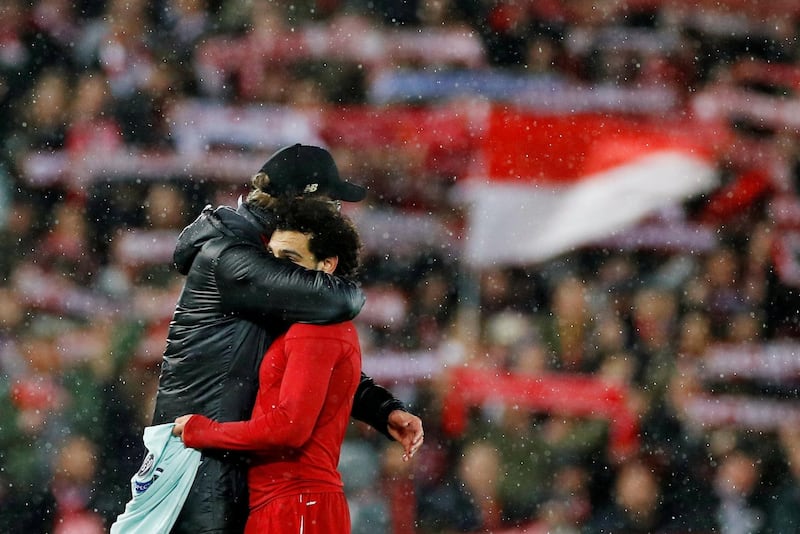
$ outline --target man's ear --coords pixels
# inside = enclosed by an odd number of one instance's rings
[[[328,274],[333,274],[335,270],[338,265],[338,255],[333,257],[329,257],[319,262],[318,266],[319,270],[320,270]]]

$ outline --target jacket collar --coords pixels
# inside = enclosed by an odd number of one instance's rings
[[[246,203],[240,195],[237,205],[237,213],[257,228],[263,234],[271,234],[274,224],[274,216],[269,210]]]

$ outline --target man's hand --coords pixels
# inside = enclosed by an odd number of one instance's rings
[[[389,414],[388,421],[388,431],[390,435],[402,445],[404,451],[403,456],[403,461],[409,461],[420,447],[422,445],[424,437],[422,422],[420,418],[412,414],[402,410],[394,410]]]
[[[172,434],[182,438],[183,431],[186,424],[192,416],[192,414],[187,414],[189,415],[184,415],[179,417],[175,419],[175,425],[172,430]]]

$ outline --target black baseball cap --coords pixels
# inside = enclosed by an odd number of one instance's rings
[[[266,161],[259,171],[269,176],[269,184],[264,191],[272,196],[289,196],[322,195],[332,199],[354,202],[362,200],[366,194],[365,188],[342,180],[332,156],[328,151],[320,147],[304,145],[298,143],[279,150]]]

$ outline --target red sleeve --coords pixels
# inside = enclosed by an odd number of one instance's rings
[[[299,448],[309,439],[325,402],[333,369],[342,352],[342,340],[337,337],[329,337],[325,326],[294,324],[285,336],[285,348],[287,359],[286,369],[281,384],[278,405],[261,416],[245,421],[220,423],[198,415],[193,416],[184,428],[183,441],[187,446],[200,449],[211,448],[234,450],[264,450],[276,447]]]

